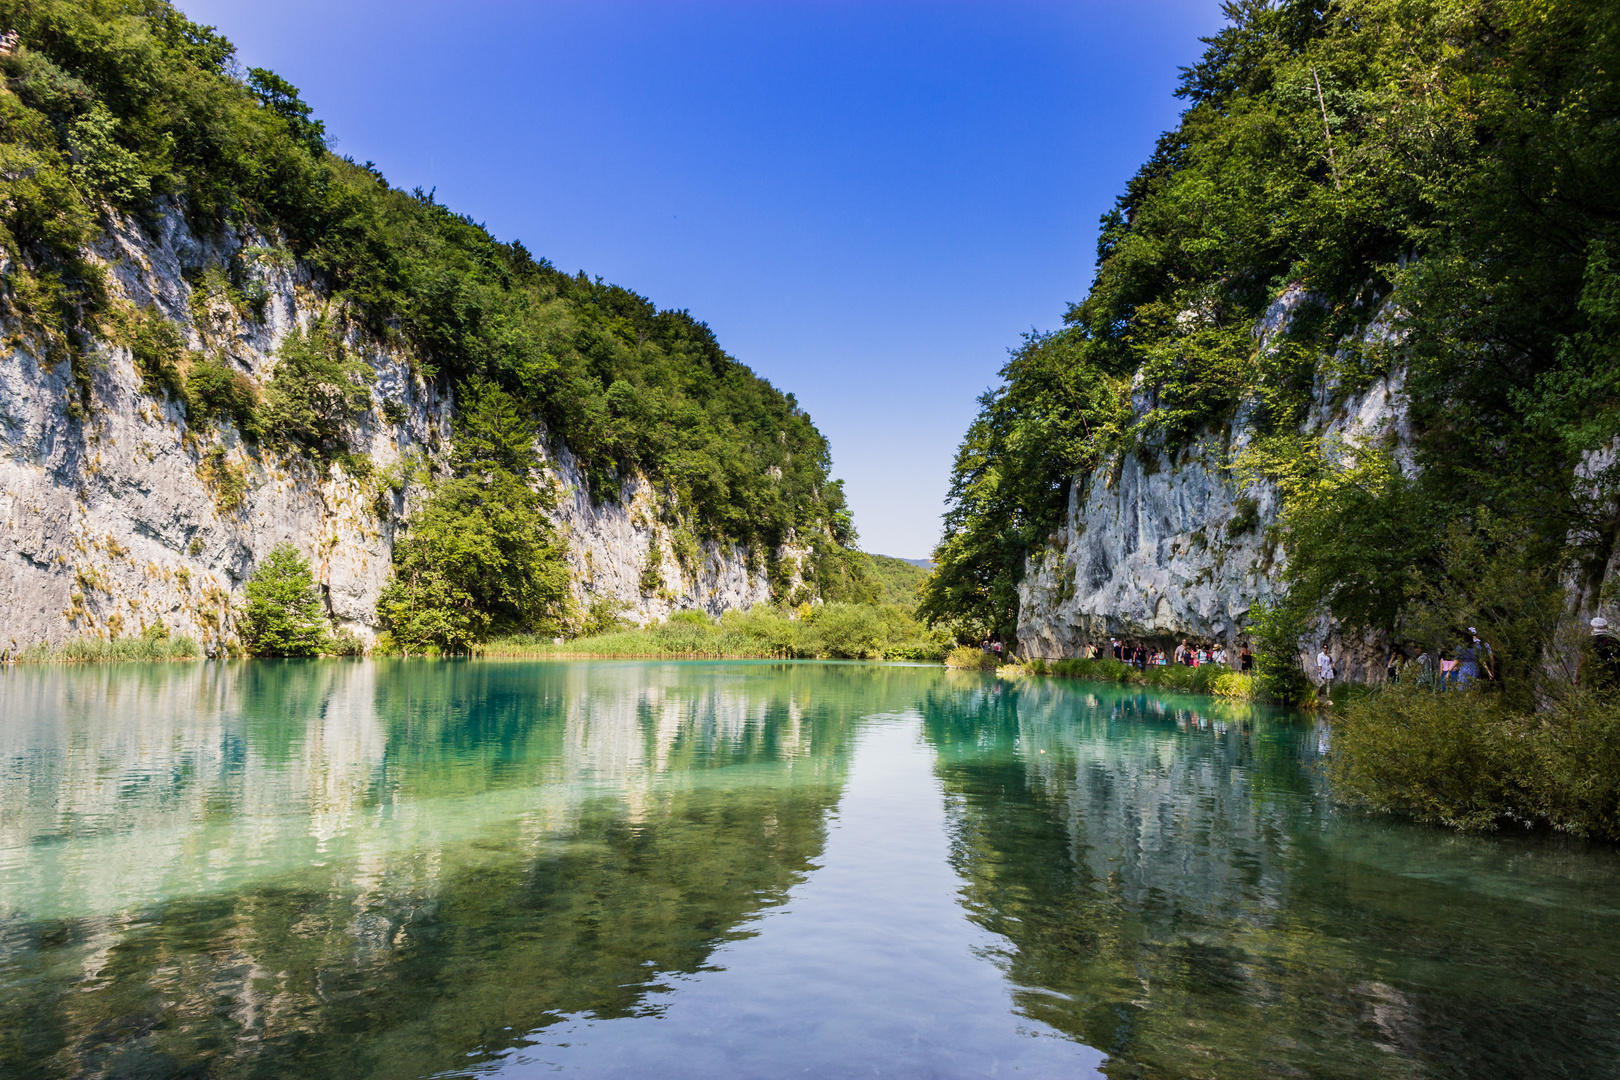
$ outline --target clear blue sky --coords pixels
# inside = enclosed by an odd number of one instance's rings
[[[952,454],[984,391],[1023,331],[1058,326],[1065,304],[1082,296],[1091,279],[1097,220],[1176,116],[1175,77],[1222,21],[1216,0],[1143,0],[1137,3],[665,2],[438,2],[434,0],[178,0],[189,18],[218,27],[236,44],[243,65],[270,67],[301,88],[340,153],[375,162],[396,186],[436,188],[439,200],[568,271],[582,269],[709,322],[725,349],[798,399],[830,441],[866,551],[924,558],[937,540]]]

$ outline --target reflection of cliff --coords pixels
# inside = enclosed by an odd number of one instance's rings
[[[1112,1077],[1313,1075],[1345,1078],[1485,1075],[1469,1063],[1493,1062],[1492,1075],[1539,1075],[1502,1066],[1521,1059],[1527,1039],[1547,1047],[1569,1034],[1569,1062],[1612,1063],[1615,1045],[1576,1048],[1597,1000],[1614,1004],[1614,953],[1576,955],[1578,913],[1553,916],[1551,905],[1497,899],[1450,881],[1405,876],[1419,842],[1334,818],[1305,765],[1317,755],[1315,730],[1190,697],[1181,707],[1118,689],[1052,682],[935,695],[925,715],[952,817],[953,858],[969,917],[1006,940],[1001,958],[1021,1010],[1108,1053]],[[1459,882],[1478,872],[1466,856],[1435,848],[1419,864],[1450,867]],[[1549,985],[1547,971],[1568,973],[1567,980]]]
[[[695,971],[762,908],[779,903],[823,848],[825,816],[840,794],[855,719],[915,699],[880,673],[819,680],[813,701],[803,668],[648,665],[304,663],[96,670],[36,669],[0,673],[0,755],[0,1074],[101,1074],[421,1075],[467,1064],[469,1048],[500,1049],[559,1014],[616,1015],[655,1007],[662,973]]]

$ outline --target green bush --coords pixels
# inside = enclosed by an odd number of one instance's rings
[[[260,437],[259,409],[260,401],[257,385],[248,376],[229,367],[228,362],[222,355],[195,357],[186,376],[185,391],[190,407],[190,417],[195,423],[229,419],[245,439],[256,440]]]
[[[1052,661],[1034,660],[1028,666],[1029,672],[1096,681],[1130,683],[1180,692],[1208,694],[1251,701],[1258,696],[1255,681],[1250,676],[1214,665],[1205,665],[1195,668],[1179,664],[1150,665],[1143,670],[1110,657],[1096,658],[1071,658]]]
[[[171,398],[183,404],[187,402],[187,384],[181,373],[181,363],[185,357],[184,341],[179,329],[154,306],[146,308],[138,315],[130,346],[136,369],[141,376],[143,392],[155,395],[167,392]]]
[[[1487,829],[1511,822],[1543,824],[1578,835],[1620,839],[1620,700],[1590,691],[1574,691],[1540,713],[1515,710],[1499,695],[1485,689],[1444,691],[1394,683],[1351,699],[1333,721],[1328,770],[1335,797],[1355,805],[1461,829]]]
[[[968,645],[958,645],[950,650],[944,660],[948,667],[965,670],[994,671],[1001,665],[996,655],[978,646]]]
[[[407,652],[466,653],[492,633],[556,635],[569,623],[572,611],[564,543],[544,511],[549,505],[549,489],[536,490],[529,479],[538,462],[534,448],[535,429],[509,394],[492,384],[474,380],[459,387],[460,406],[455,420],[457,437],[451,475],[433,482],[428,502],[393,548],[395,576],[379,596],[378,609],[394,647]]]
[[[249,651],[257,656],[314,656],[330,647],[326,623],[309,564],[290,542],[274,547],[256,568],[245,586],[246,600],[242,621],[242,637]]]
[[[1268,700],[1281,705],[1301,706],[1311,703],[1316,690],[1307,676],[1300,660],[1300,641],[1307,629],[1308,620],[1298,607],[1285,603],[1275,607],[1257,606],[1250,611],[1249,629],[1253,637],[1256,660],[1255,688]]]
[[[370,401],[370,386],[376,375],[368,364],[352,357],[334,329],[319,321],[306,332],[296,328],[283,339],[278,351],[279,359],[265,394],[263,414],[265,428],[276,440],[300,447],[327,461],[348,450],[347,427]]]
[[[578,637],[558,646],[547,637],[530,634],[509,634],[492,637],[474,650],[485,655],[553,655],[738,657],[876,659],[938,661],[944,656],[944,641],[924,629],[904,609],[888,605],[806,604],[801,611],[760,604],[746,610],[729,610],[716,621],[699,611],[677,612],[663,623]]]

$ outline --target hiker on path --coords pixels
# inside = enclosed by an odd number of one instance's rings
[[[1456,680],[1461,687],[1470,686],[1477,679],[1479,672],[1479,653],[1477,637],[1469,637],[1458,652],[1455,674]]]
[[[1335,676],[1332,660],[1327,651],[1326,643],[1322,643],[1317,658],[1317,669],[1319,682],[1323,693],[1330,693],[1332,682]]]

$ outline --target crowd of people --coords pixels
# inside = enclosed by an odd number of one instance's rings
[[[1390,682],[1410,681],[1443,689],[1466,688],[1481,680],[1493,681],[1498,678],[1498,661],[1492,645],[1481,637],[1476,627],[1469,626],[1457,647],[1430,652],[1426,647],[1395,644],[1386,663],[1386,675]],[[1157,645],[1112,637],[1106,646],[1096,642],[1082,648],[1082,657],[1098,660],[1107,656],[1145,671],[1148,667],[1179,664],[1194,668],[1213,664],[1248,674],[1254,670],[1255,657],[1246,641],[1232,654],[1224,644],[1183,639],[1168,652]],[[1610,634],[1607,620],[1599,616],[1590,620],[1596,677],[1620,685],[1620,643]],[[1326,693],[1338,676],[1326,642],[1320,646],[1316,659],[1317,684]],[[981,645],[984,651],[1002,655],[1003,646],[998,638],[986,638]]]
[[[1226,646],[1220,643],[1196,642],[1184,638],[1168,653],[1162,648],[1139,641],[1111,638],[1107,647],[1097,643],[1086,646],[1082,653],[1088,659],[1100,659],[1107,656],[1145,671],[1146,667],[1179,664],[1194,668],[1212,664],[1244,672],[1253,671],[1254,655],[1247,642],[1243,643],[1235,654],[1229,652]]]
[[[1442,689],[1465,688],[1479,680],[1494,681],[1498,674],[1494,648],[1479,636],[1477,628],[1468,627],[1460,645],[1431,652],[1424,646],[1416,646],[1411,650],[1399,643],[1393,646],[1386,663],[1386,676],[1391,683],[1409,680],[1419,685],[1434,686]]]
[[[1482,639],[1476,627],[1468,627],[1458,647],[1430,652],[1426,647],[1416,646],[1410,651],[1398,643],[1392,649],[1386,662],[1386,675],[1390,682],[1408,681],[1442,689],[1459,689],[1468,687],[1480,680],[1493,681],[1499,677],[1499,667],[1495,651],[1490,643]],[[1614,683],[1620,682],[1620,646],[1610,634],[1608,621],[1600,616],[1590,619],[1592,659],[1596,662],[1589,677]]]

